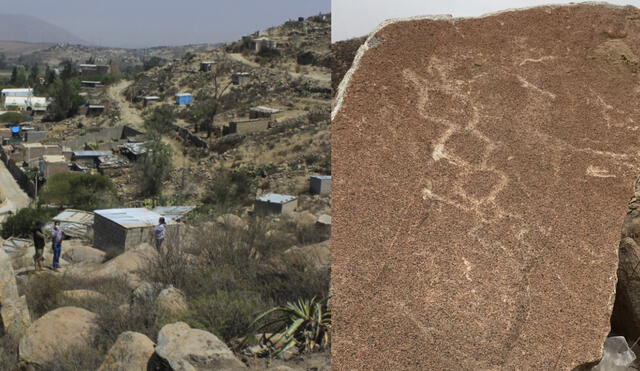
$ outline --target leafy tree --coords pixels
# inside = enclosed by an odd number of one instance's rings
[[[74,172],[56,174],[49,178],[45,184],[39,196],[39,202],[42,204],[51,204],[90,211],[95,209],[113,206],[116,195],[115,187],[110,178],[105,176]]]
[[[74,63],[70,60],[66,60],[62,62],[62,71],[60,75],[60,77],[64,80],[68,80],[76,77],[79,76],[79,72]]]
[[[38,65],[35,63],[31,66],[28,79],[28,83],[32,86],[36,85],[38,83],[39,73],[39,69]]]
[[[4,53],[0,53],[0,69],[6,69],[8,67],[8,63],[6,59],[6,55]]]
[[[31,231],[37,221],[45,222],[55,215],[56,210],[37,208],[22,208],[14,215],[9,216],[2,224],[1,236],[6,239],[12,236],[27,238],[31,236]]]
[[[171,161],[172,157],[171,148],[157,138],[145,143],[146,151],[138,162],[136,168],[136,172],[138,176],[140,189],[143,196],[156,196],[161,194],[162,182],[169,178],[172,167]]]
[[[146,59],[143,60],[143,71],[147,71],[155,67],[161,66],[163,64],[164,60],[161,58],[157,56],[153,56],[153,57]]]
[[[222,79],[227,69],[226,65],[223,63],[218,63],[215,68],[210,73],[211,74],[212,88],[201,92],[197,98],[197,102],[192,112],[193,116],[196,120],[196,132],[198,125],[207,132],[207,138],[211,138],[214,128],[214,121],[217,114],[222,109],[222,97],[230,86],[231,84],[230,80],[227,84],[222,83]]]
[[[77,113],[79,108],[84,102],[84,98],[79,95],[79,88],[76,80],[55,78],[49,89],[49,96],[53,99],[52,103],[48,106],[48,111],[49,119],[57,121],[70,117]]]
[[[176,120],[176,115],[174,107],[170,105],[161,105],[152,111],[152,113],[146,118],[144,123],[145,127],[150,133],[150,134],[159,136],[169,134],[173,129],[173,125]]]
[[[27,76],[25,70],[23,66],[14,66],[11,77],[9,83],[14,86],[23,86],[25,85],[27,80]]]

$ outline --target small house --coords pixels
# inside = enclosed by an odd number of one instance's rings
[[[331,189],[332,177],[329,175],[322,176],[310,176],[310,194],[325,195],[331,193]]]
[[[177,105],[191,105],[193,101],[193,99],[192,94],[186,93],[181,93],[175,95]]]
[[[278,43],[274,40],[262,37],[260,38],[252,39],[250,47],[254,53],[258,53],[266,49],[273,49],[277,48]]]
[[[200,62],[200,71],[202,72],[206,72],[211,71],[213,65],[217,64],[217,62],[211,61],[202,61],[204,62]]]
[[[49,103],[46,97],[42,97],[26,96],[6,96],[3,100],[5,110],[6,109],[13,109],[30,111],[37,112],[45,112]]]
[[[106,65],[86,64],[80,64],[79,66],[80,74],[84,76],[96,75],[100,75],[109,73],[110,71],[110,66]]]
[[[274,108],[272,108],[264,106],[257,106],[249,109],[249,115],[250,119],[259,118],[271,118],[273,114],[278,114],[276,113],[282,112],[282,110]]]
[[[234,74],[233,72],[231,79],[233,84],[242,86],[248,83],[250,79],[251,75],[249,72],[235,72]]]
[[[54,217],[51,221],[59,221],[61,227],[64,231],[66,235],[72,238],[85,239],[92,239],[93,233],[94,213],[86,211],[70,209],[66,209]],[[52,224],[48,224],[45,228],[50,229]]]
[[[114,249],[121,250],[128,250],[139,246],[144,243],[153,243],[154,240],[153,231],[154,226],[158,224],[159,219],[162,215],[144,208],[126,208],[122,209],[110,209],[94,210],[95,215],[93,227],[94,231],[93,243],[95,248],[105,251]],[[168,232],[177,224],[173,220],[165,218]]]
[[[250,119],[248,120],[241,120],[231,121],[223,134],[245,134],[258,131],[263,131],[269,129],[269,119]]]
[[[298,202],[297,198],[295,196],[289,195],[269,193],[260,197],[255,200],[254,208],[256,215],[264,216],[274,214],[289,214],[294,212],[297,206]]]
[[[126,143],[121,146],[121,153],[125,155],[129,160],[135,161],[143,155],[147,150],[146,146],[146,142],[134,142],[132,143]]]
[[[105,86],[99,81],[81,81],[80,86],[83,88],[99,88]]]
[[[99,158],[103,156],[108,156],[113,153],[109,151],[74,151],[72,157],[73,161],[82,165],[86,167],[93,168],[97,168],[99,163]]]
[[[40,158],[39,163],[39,170],[41,175],[46,179],[47,179],[56,174],[68,172],[70,171],[67,161],[63,155],[45,155]]]
[[[103,113],[105,109],[105,106],[103,105],[98,105],[90,104],[87,106],[86,115],[90,116],[94,116],[99,115]]]
[[[160,97],[156,96],[147,96],[143,98],[143,103],[144,107],[146,107],[154,103],[156,103],[160,101]]]

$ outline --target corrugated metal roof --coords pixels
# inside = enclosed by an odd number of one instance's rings
[[[295,200],[296,198],[295,196],[289,195],[279,194],[269,193],[258,198],[259,201],[267,202],[272,203],[277,203],[282,204]]]
[[[107,156],[112,154],[112,152],[106,151],[76,151],[72,153],[74,157],[94,157]]]
[[[195,206],[158,206],[151,210],[167,218],[178,221],[181,220],[184,215],[190,212],[195,209]]]
[[[93,228],[94,216],[93,212],[71,209],[67,209],[60,213],[51,220],[55,221],[59,221],[61,227],[65,232],[66,235],[75,238],[90,238],[90,232]],[[48,230],[51,230],[51,223],[49,223],[44,227]]]
[[[192,96],[192,94],[188,93],[180,93],[175,95],[176,97],[187,96]]]
[[[119,209],[109,209],[95,210],[94,213],[128,229],[149,227],[157,225],[159,219],[162,215],[144,208],[123,208]],[[167,224],[175,224],[175,222],[169,218],[165,218]]]
[[[316,176],[311,176],[311,178],[322,180],[331,180],[332,178],[332,176],[330,175],[320,175]]]
[[[33,242],[29,239],[23,239],[11,237],[2,243],[2,248],[6,254],[10,257],[14,257],[23,255],[27,249]]]
[[[158,100],[161,98],[157,96],[147,96],[143,98],[146,100]]]
[[[250,109],[252,111],[266,113],[274,114],[277,113],[282,112],[282,110],[274,108],[263,106],[257,106]]]

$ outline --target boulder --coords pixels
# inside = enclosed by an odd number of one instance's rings
[[[103,262],[105,258],[105,252],[86,245],[74,244],[70,246],[66,246],[63,248],[62,257],[69,262],[74,264],[81,263],[92,263],[99,264]]]
[[[295,221],[297,228],[301,229],[306,228],[312,227],[317,221],[317,220],[316,216],[309,212],[300,212],[302,213],[297,213],[295,216]]]
[[[132,303],[137,304],[154,301],[159,293],[163,289],[163,285],[161,283],[144,281],[139,286],[135,288],[132,294]]]
[[[3,327],[0,332],[1,334],[3,332],[12,336],[13,338],[18,339],[24,334],[31,324],[31,318],[26,299],[26,296],[22,296],[16,299],[9,299],[4,301],[0,306],[0,323]]]
[[[108,261],[100,265],[89,273],[90,278],[96,279],[105,278],[111,278],[123,276],[126,277],[129,283],[132,288],[139,286],[141,282],[139,276],[139,272],[147,266],[153,259],[157,258],[158,254],[157,250],[152,246],[148,244],[143,244],[136,248],[128,250]]]
[[[367,39],[338,90],[332,119],[332,174],[334,178],[332,213],[337,222],[332,231],[333,330],[332,361],[342,369],[568,369],[602,358],[602,346],[609,332],[614,299],[620,230],[634,179],[640,173],[638,83],[640,44],[640,9],[585,3],[507,11],[476,18],[427,17],[386,22]]]
[[[166,325],[159,331],[157,345],[155,349],[157,355],[168,362],[174,371],[209,370],[235,370],[246,369],[246,366],[239,360],[235,356],[227,346],[214,335],[206,331],[190,328],[184,321]]]
[[[19,343],[19,358],[25,362],[41,365],[55,360],[56,354],[83,346],[91,347],[97,328],[97,315],[84,309],[75,307],[61,307],[47,313],[38,319],[29,327]]]
[[[215,221],[220,224],[229,228],[238,229],[247,229],[248,225],[246,221],[240,217],[236,215],[232,214],[226,214],[219,216]]]
[[[11,260],[4,250],[0,249],[0,306],[4,302],[8,300],[16,300],[18,297],[18,292],[16,282],[14,269],[13,269]]]
[[[161,313],[172,315],[177,315],[184,312],[188,309],[186,298],[184,293],[180,290],[172,286],[170,286],[162,290],[158,295],[155,300],[156,306]]]
[[[324,227],[328,226],[329,228],[331,225],[331,215],[325,214],[323,214],[318,217],[317,224]]]
[[[119,335],[116,341],[110,349],[105,359],[97,371],[146,371],[154,353],[154,344],[146,335],[135,332],[128,331]]]
[[[285,253],[293,256],[301,258],[308,262],[317,268],[328,268],[330,265],[330,258],[331,254],[330,245],[330,240],[319,243],[300,247],[295,246],[285,250]]]

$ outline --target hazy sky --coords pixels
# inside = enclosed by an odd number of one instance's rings
[[[213,43],[235,40],[251,32],[280,24],[289,19],[330,11],[330,0],[136,0],[0,0],[0,12],[4,13],[33,15],[65,29],[80,38],[96,44],[109,46],[142,47],[158,45],[178,45],[194,43]]]
[[[332,0],[332,42],[367,35],[379,24],[386,19],[426,15],[450,14],[454,16],[476,16],[505,9],[527,7],[538,5],[568,3],[572,1],[518,0],[435,0],[426,1],[422,0]],[[621,1],[612,0],[608,3],[623,5],[633,5],[640,8],[640,0]]]

